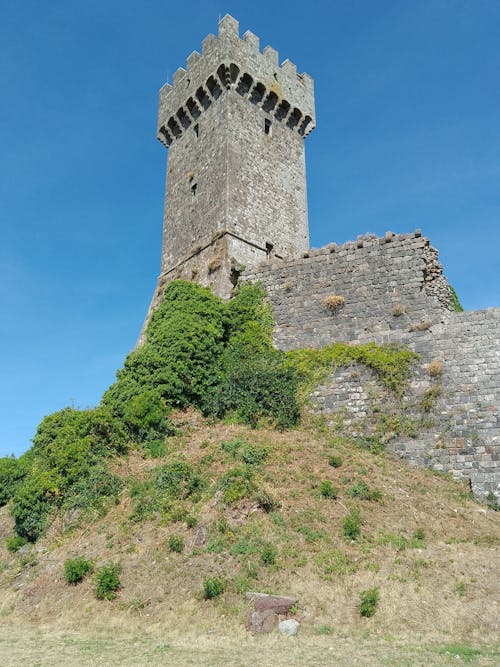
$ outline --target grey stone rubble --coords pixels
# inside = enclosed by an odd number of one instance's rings
[[[332,244],[317,250],[309,250],[304,149],[304,138],[315,126],[314,81],[288,60],[279,65],[278,53],[269,46],[260,51],[259,38],[247,31],[240,39],[238,21],[226,15],[219,24],[218,36],[210,35],[203,42],[201,54],[195,51],[173,77],[173,83],[160,89],[158,139],[169,148],[161,270],[139,342],[144,341],[144,329],[168,282],[179,277],[211,286],[222,298],[229,298],[238,279],[257,280],[264,285],[276,319],[275,344],[285,350],[306,346],[321,347],[335,341],[393,343],[408,346],[422,356],[409,396],[419,396],[433,384],[425,369],[434,359],[442,362],[441,393],[432,412],[432,425],[417,439],[399,439],[388,446],[415,465],[425,465],[470,480],[474,494],[483,499],[491,492],[499,499],[500,409],[500,309],[460,313],[451,312],[452,294],[435,250],[419,230],[411,234],[365,235],[342,245]],[[313,395],[318,410],[330,415],[344,409],[354,423],[367,413],[373,377],[363,368],[337,370]],[[326,298],[337,296],[335,309],[325,307]]]
[[[290,636],[296,636],[300,627],[300,623],[295,619],[287,619],[278,623],[278,630],[281,635]]]

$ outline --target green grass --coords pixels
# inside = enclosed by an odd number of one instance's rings
[[[29,627],[17,627],[3,626],[0,630],[0,662],[3,667],[17,667],[24,664],[33,667],[82,667],[99,664],[108,667],[134,667],[138,665],[188,667],[193,665],[247,667],[250,655],[252,664],[269,665],[276,667],[324,667],[332,662],[334,657],[336,667],[350,667],[354,664],[378,667],[442,667],[467,663],[490,667],[496,667],[500,661],[500,648],[493,646],[471,646],[467,644],[435,645],[394,642],[374,637],[349,637],[334,635],[331,626],[320,626],[312,633],[301,634],[300,641],[276,641],[275,637],[260,637],[258,643],[241,628],[230,634],[201,632],[194,642],[191,636],[181,637],[171,631],[156,634],[149,632],[134,632],[94,633],[86,629],[77,634],[50,632]]]

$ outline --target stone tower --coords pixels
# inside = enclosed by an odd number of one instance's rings
[[[295,65],[287,59],[280,67],[277,52],[269,46],[260,51],[258,37],[248,31],[240,40],[237,20],[226,14],[219,25],[218,36],[208,35],[203,42],[201,55],[195,51],[187,58],[187,69],[179,68],[174,75],[172,85],[166,84],[160,90],[158,126],[158,138],[169,149],[161,267],[161,271],[151,308],[156,306],[166,283],[175,278],[193,280],[212,287],[223,298],[228,298],[243,266],[251,267],[268,258],[287,258],[299,255],[308,249],[308,233],[304,138],[315,126],[313,80],[306,74],[298,74]]]

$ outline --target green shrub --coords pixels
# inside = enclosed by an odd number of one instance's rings
[[[203,595],[205,600],[211,599],[215,598],[219,596],[224,592],[226,585],[224,581],[221,578],[215,577],[205,579],[204,584],[204,590]]]
[[[183,537],[179,535],[170,535],[168,542],[168,547],[171,552],[181,553],[183,551],[185,543]]]
[[[72,495],[78,496],[89,479],[94,477],[84,494],[93,498],[98,491],[100,484],[95,476],[97,468],[105,457],[126,451],[126,435],[122,426],[105,407],[91,410],[76,410],[72,408],[65,408],[43,419],[33,439],[33,447],[28,453],[29,464],[23,478],[16,486],[12,500],[12,513],[15,520],[16,532],[30,541],[35,541],[44,531],[49,513],[64,502],[65,498]],[[77,507],[86,500],[75,501]]]
[[[90,470],[68,488],[65,499],[62,504],[63,509],[67,510],[76,508],[101,510],[106,499],[112,499],[117,500],[119,494],[123,486],[123,480],[117,475],[108,471],[103,464],[96,464],[96,466]]]
[[[277,549],[272,543],[266,542],[263,546],[260,553],[260,563],[267,566],[276,564],[277,553]]]
[[[234,460],[241,459],[245,464],[252,465],[257,465],[263,462],[268,457],[268,450],[264,447],[248,443],[242,438],[235,438],[237,439],[222,442],[221,445],[222,450],[230,455]]]
[[[319,490],[320,495],[324,498],[337,499],[337,490],[332,484],[330,480],[325,480],[320,483]]]
[[[111,563],[100,568],[96,574],[96,584],[95,595],[99,599],[113,600],[116,596],[116,592],[121,588],[120,578],[121,566],[116,563]]]
[[[47,472],[37,472],[29,473],[16,490],[13,499],[11,512],[15,521],[15,529],[18,535],[32,542],[36,541],[45,529],[47,520],[51,507],[51,503],[57,493],[57,484],[53,475]]]
[[[16,552],[27,543],[27,539],[18,535],[11,537],[6,539],[6,547],[8,551],[14,553]]]
[[[266,459],[268,455],[268,450],[265,448],[249,444],[243,446],[241,453],[241,457],[244,463],[250,465],[258,465]]]
[[[359,611],[361,616],[366,617],[372,617],[375,613],[376,609],[379,599],[379,592],[378,588],[373,588],[364,591],[360,593],[360,600]]]
[[[162,436],[171,435],[175,432],[175,428],[169,420],[168,415],[169,411],[164,401],[157,390],[148,389],[133,397],[125,404],[124,409],[123,419],[133,438],[138,442],[144,442],[148,440],[155,440]]]
[[[154,474],[154,485],[157,491],[172,498],[179,499],[183,499],[202,489],[203,485],[203,479],[194,470],[190,464],[184,461],[174,461],[156,467]]]
[[[243,498],[251,495],[254,488],[252,470],[245,466],[231,469],[222,476],[219,481],[218,486],[222,493],[223,501],[228,504],[234,503]]]
[[[357,510],[352,510],[349,514],[345,516],[343,520],[342,525],[343,534],[346,539],[355,540],[358,538],[361,532],[361,520],[362,518],[360,512]]]
[[[300,413],[297,397],[298,378],[294,369],[286,364],[284,353],[271,348],[257,352],[244,341],[234,341],[227,349],[223,356],[221,364],[221,382],[208,394],[204,412],[221,417],[231,413],[236,421],[255,427],[263,420],[271,420],[280,429],[292,428],[299,422]]]
[[[247,282],[238,286],[235,297],[226,304],[226,336],[229,341],[236,341],[243,340],[257,352],[272,347],[272,333],[274,324],[269,304],[265,303],[264,299],[266,295],[265,291],[261,284]]]
[[[346,494],[351,497],[357,498],[362,500],[379,501],[382,497],[382,493],[378,490],[370,489],[367,484],[363,481],[358,481],[357,483],[347,489]]]
[[[242,437],[231,440],[226,440],[221,442],[221,449],[228,454],[234,459],[237,459],[243,446],[246,445],[246,441]]]
[[[341,467],[342,463],[342,458],[336,455],[331,455],[328,460],[329,465],[335,468]]]
[[[146,342],[127,357],[123,368],[117,374],[117,381],[104,395],[103,402],[113,408],[115,414],[126,416],[129,402],[145,392],[155,391],[168,407],[182,408],[192,405],[199,406],[210,387],[217,382],[216,365],[222,353],[225,330],[225,308],[223,302],[208,289],[187,281],[177,280],[170,283],[165,289],[162,301],[151,316],[146,332]]]
[[[165,439],[147,439],[143,444],[144,450],[147,456],[154,458],[163,458],[167,451],[167,444]]]
[[[40,424],[33,439],[33,449],[35,455],[42,454],[47,469],[61,471],[68,482],[74,481],[89,462],[89,458],[125,452],[127,448],[127,435],[121,422],[116,419],[108,408],[104,407],[82,410],[67,407],[44,418]]]
[[[82,581],[85,577],[85,576],[93,571],[93,563],[83,557],[77,557],[72,559],[67,559],[64,564],[64,576],[67,582],[68,583],[74,585]]]
[[[17,488],[26,474],[28,465],[27,455],[24,455],[17,459],[12,456],[0,458],[0,507],[8,503],[13,496]]]
[[[133,510],[130,517],[132,521],[137,522],[154,519],[155,514],[160,510],[160,504],[157,490],[155,488],[152,480],[147,480],[135,481],[135,480],[130,483],[129,493],[133,503]]]

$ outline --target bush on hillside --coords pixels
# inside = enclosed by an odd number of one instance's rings
[[[360,600],[359,611],[361,616],[366,617],[372,617],[375,613],[378,604],[379,598],[379,592],[378,588],[373,588],[361,592],[360,596]]]
[[[8,503],[13,496],[17,488],[26,474],[29,460],[27,455],[17,458],[12,456],[0,458],[0,507]]]
[[[175,428],[168,418],[169,411],[164,401],[159,394],[157,390],[146,390],[130,399],[125,405],[124,410],[123,419],[133,439],[137,442],[153,441],[165,436],[175,434]]]
[[[349,514],[344,517],[342,524],[342,528],[343,534],[346,539],[352,540],[356,540],[359,536],[361,532],[361,515],[359,511],[355,509],[352,509]]]
[[[154,471],[154,487],[159,493],[168,495],[172,498],[183,499],[195,493],[203,488],[203,480],[200,475],[196,473],[192,466],[188,463],[183,461],[174,461],[163,465],[157,466]]]
[[[96,585],[95,594],[98,599],[113,600],[121,586],[120,578],[121,566],[115,562],[99,568],[96,574]]]
[[[93,563],[83,557],[75,557],[77,558],[67,559],[64,564],[64,576],[68,584],[75,585],[83,580],[85,576],[93,571]]]
[[[218,486],[222,493],[222,498],[225,503],[232,504],[245,497],[249,497],[254,490],[253,472],[249,466],[243,466],[228,470],[219,480]]]
[[[172,282],[166,287],[162,301],[152,315],[146,331],[146,342],[128,356],[123,367],[117,374],[117,380],[104,395],[103,403],[110,406],[118,416],[125,416],[129,402],[145,392],[155,391],[168,407],[184,408],[190,405],[198,406],[209,388],[216,383],[215,363],[222,353],[224,333],[224,303],[208,289],[186,281],[179,280]]]
[[[6,547],[9,552],[14,553],[23,547],[27,542],[26,538],[24,538],[18,535],[16,535],[6,539]]]
[[[49,472],[43,472],[34,470],[27,475],[24,481],[16,490],[13,499],[11,511],[15,522],[16,533],[30,542],[34,542],[43,534],[52,504],[56,497],[57,484],[54,476]]]
[[[66,498],[81,496],[85,488],[84,498],[93,500],[107,493],[115,493],[116,484],[101,474],[100,482],[95,478],[105,456],[126,451],[127,436],[123,427],[105,407],[92,410],[76,410],[72,408],[66,408],[43,419],[33,439],[33,446],[29,453],[30,466],[13,494],[12,507],[16,532],[30,541],[35,541],[43,533],[51,509],[62,504]]]
[[[221,595],[224,591],[226,586],[224,581],[220,578],[216,577],[208,578],[204,581],[204,590],[203,595],[205,600],[212,599],[217,597]]]
[[[231,413],[235,420],[256,428],[261,421],[272,421],[280,429],[291,428],[299,422],[300,412],[297,399],[298,378],[294,369],[286,365],[284,353],[271,349],[257,353],[249,346],[242,345],[231,346],[224,355],[221,366],[222,381],[214,388],[205,405],[205,412],[221,417]]]
[[[264,290],[257,285],[242,285],[231,302],[225,304],[208,289],[186,281],[172,281],[165,290],[163,300],[152,316],[146,331],[146,344],[131,353],[118,373],[116,383],[104,394],[103,403],[111,408],[116,416],[123,419],[135,439],[143,440],[170,432],[171,427],[167,418],[169,409],[195,406],[207,414],[223,417],[229,413],[238,421],[256,426],[261,419],[271,419],[282,429],[298,423],[299,411],[296,395],[298,379],[295,370],[285,363],[285,355],[273,348],[271,336],[273,323],[269,307],[263,302]]]
[[[69,488],[62,503],[63,510],[70,510],[78,508],[84,510],[95,510],[99,513],[102,512],[104,504],[109,500],[117,501],[120,492],[124,484],[122,478],[115,474],[108,471],[103,463],[98,463],[94,467],[78,480],[74,483]]]

